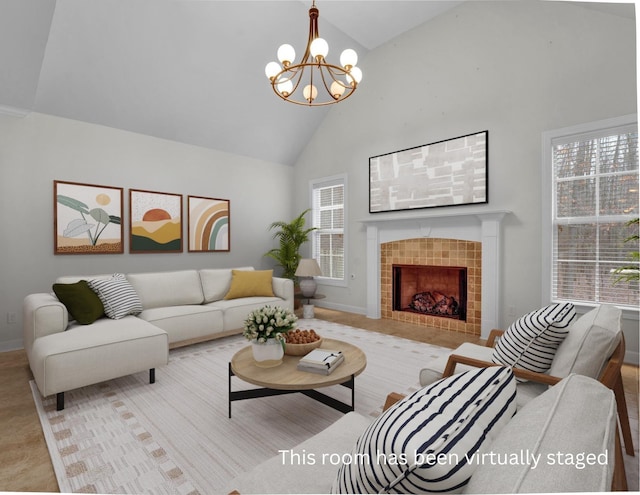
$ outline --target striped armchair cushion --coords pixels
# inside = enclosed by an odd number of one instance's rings
[[[558,347],[568,334],[570,325],[576,317],[576,313],[574,305],[570,303],[554,303],[525,315],[510,325],[498,341],[493,352],[492,361],[496,363],[540,373],[545,373],[551,366]]]
[[[515,412],[516,385],[513,373],[506,367],[490,367],[470,371],[440,380],[410,395],[389,409],[367,428],[357,441],[349,457],[352,461],[341,466],[332,488],[332,493],[403,493],[458,492],[462,490],[478,465],[477,456],[486,449]]]
[[[110,279],[92,279],[87,281],[89,286],[98,296],[102,302],[104,307],[104,312],[107,317],[114,319],[119,319],[131,314],[136,315],[140,313],[143,309],[141,301],[138,295],[126,278],[124,274],[115,273]]]

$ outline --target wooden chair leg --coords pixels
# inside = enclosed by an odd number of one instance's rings
[[[624,463],[624,456],[622,450],[620,438],[620,428],[616,428],[615,443],[614,468],[611,491],[628,491],[628,488],[626,476],[626,471]]]
[[[396,403],[401,400],[406,396],[395,392],[390,392],[392,393],[389,393],[386,399],[385,403],[383,407],[383,411],[385,411]]]
[[[621,373],[619,373],[613,390],[614,391],[622,435],[622,439],[624,440],[625,450],[628,455],[634,456],[634,450],[632,436],[628,414]]]

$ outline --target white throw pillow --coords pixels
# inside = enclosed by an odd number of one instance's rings
[[[510,368],[495,366],[470,371],[440,380],[410,395],[386,411],[364,431],[351,453],[352,462],[342,464],[332,488],[332,493],[398,493],[461,492],[478,465],[475,456],[488,449],[494,438],[516,412],[516,382]]]
[[[143,309],[140,298],[126,278],[124,274],[115,273],[110,279],[92,279],[87,281],[90,288],[94,290],[104,305],[104,311],[106,316],[113,319],[119,319],[131,314],[132,315],[138,315]]]
[[[606,361],[620,341],[622,332],[621,325],[622,311],[615,306],[603,304],[578,318],[571,326],[569,333],[558,349],[554,360],[549,371],[550,376],[565,377],[572,373],[591,377],[598,378]]]
[[[496,363],[540,373],[545,373],[551,366],[558,347],[568,334],[570,325],[576,316],[575,307],[570,303],[554,303],[525,315],[509,326],[497,343],[493,351],[492,360]]]

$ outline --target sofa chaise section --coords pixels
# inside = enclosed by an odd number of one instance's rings
[[[30,294],[24,300],[25,320],[25,348],[36,385],[43,396],[57,395],[57,410],[64,409],[64,392],[92,384],[147,370],[150,374],[150,382],[155,381],[155,368],[168,363],[168,335],[164,330],[131,315],[119,320],[103,318],[90,325],[72,327],[64,332],[46,324],[52,315],[66,320],[66,310],[53,295],[45,294]]]

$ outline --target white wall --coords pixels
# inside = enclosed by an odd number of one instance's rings
[[[227,267],[252,265],[258,268],[272,268],[272,263],[261,255],[273,247],[272,235],[267,228],[273,221],[290,219],[292,210],[289,192],[292,188],[293,171],[290,167],[109,128],[40,114],[31,114],[24,118],[0,116],[0,223],[3,235],[0,245],[0,350],[22,347],[22,300],[27,293],[48,291],[58,275],[166,270],[207,267]],[[124,188],[125,255],[53,255],[53,183],[54,179]],[[183,253],[153,254],[128,254],[129,217],[128,188],[183,194]],[[187,253],[187,195],[229,199],[231,207],[230,219],[231,249],[229,253]],[[17,323],[8,323],[8,313],[16,313]]]
[[[346,288],[324,286],[319,290],[328,296],[321,305],[364,313],[366,288],[365,231],[359,220],[376,217],[368,213],[368,157],[489,129],[489,205],[460,207],[468,210],[503,209],[515,212],[503,221],[501,321],[503,328],[520,315],[541,306],[542,263],[541,228],[541,165],[542,133],[547,130],[637,112],[635,21],[562,2],[467,2],[373,51],[359,63],[365,75],[357,94],[331,111],[295,166],[296,211],[309,206],[308,183],[311,179],[348,172],[348,273],[356,275]],[[625,322],[628,349],[638,354],[638,321]]]

